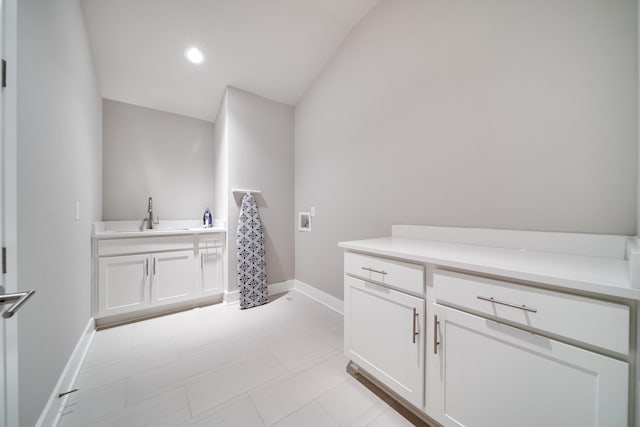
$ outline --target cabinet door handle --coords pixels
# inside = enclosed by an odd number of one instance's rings
[[[413,318],[412,327],[413,325],[412,334],[412,341],[415,345],[416,341],[416,337],[419,333],[417,330],[417,325],[416,325],[418,317],[417,309],[414,306],[413,311],[413,315],[412,320]]]
[[[438,349],[438,345],[441,343],[438,340],[438,329],[439,323],[437,315],[435,315],[434,318],[434,346],[433,348],[434,354],[437,354]]]
[[[383,270],[376,270],[372,268],[368,267],[360,267],[364,270],[371,272],[378,273],[383,275],[387,275],[387,272]]]
[[[201,253],[201,258],[200,256],[201,260],[201,269],[203,269],[203,265],[204,253]]]
[[[149,260],[150,259],[146,258],[145,263],[145,276],[148,277],[149,275]]]
[[[157,260],[154,256],[153,261],[153,274],[155,277],[156,273],[156,260]]]
[[[491,297],[477,296],[477,299],[510,307],[534,313],[537,313],[537,309],[529,307],[525,305],[520,305],[508,302],[497,300],[493,297]]]

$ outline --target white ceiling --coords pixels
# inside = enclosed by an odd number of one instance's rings
[[[299,99],[351,29],[380,0],[82,0],[101,94],[105,98],[212,121],[216,115],[226,86],[231,85],[280,102],[295,105]],[[206,62],[198,66],[188,63],[184,56],[185,48],[195,44],[205,52]]]

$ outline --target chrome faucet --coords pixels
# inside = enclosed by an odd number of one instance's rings
[[[152,197],[149,197],[148,202],[148,213],[147,228],[149,229],[153,229],[154,227],[153,213],[152,202]]]

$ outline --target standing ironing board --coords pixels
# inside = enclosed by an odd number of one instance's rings
[[[240,294],[239,298],[241,310],[268,303],[266,276],[266,268],[263,229],[255,199],[251,193],[246,193],[243,197],[239,216],[237,232],[237,282]]]

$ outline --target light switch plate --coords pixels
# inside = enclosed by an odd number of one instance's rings
[[[310,216],[313,217],[315,216],[315,207],[313,206],[311,206],[309,212],[310,210]]]

